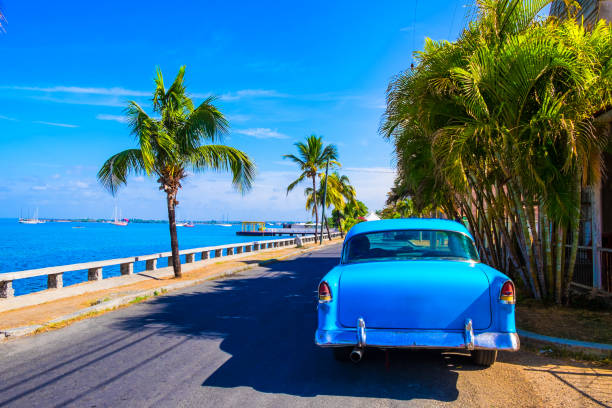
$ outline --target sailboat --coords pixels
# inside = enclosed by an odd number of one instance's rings
[[[227,227],[232,227],[232,224],[228,223],[228,216],[226,215],[224,223],[217,224],[220,226]]]
[[[121,219],[121,210],[119,210],[119,219],[118,216],[118,211],[117,206],[115,206],[114,211],[114,221],[112,221],[109,223],[118,226],[127,226],[128,224],[128,220],[126,219]]]
[[[34,216],[34,218],[25,218],[25,219],[20,217],[19,222],[19,223],[26,224],[41,224],[46,222],[46,221],[38,219],[38,208],[36,208]]]

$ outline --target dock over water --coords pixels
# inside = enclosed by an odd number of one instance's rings
[[[267,228],[265,222],[259,221],[243,221],[241,224],[241,230],[236,232],[236,235],[243,236],[282,236],[280,235],[296,236],[315,235],[315,227],[304,227],[303,224],[294,225],[288,224],[283,224],[283,228]],[[336,232],[336,229],[330,229],[330,232]]]
[[[284,235],[295,236],[314,235],[316,231],[312,228],[308,229],[288,228],[268,228],[263,230],[257,230],[237,231],[235,235],[248,236],[277,236]]]

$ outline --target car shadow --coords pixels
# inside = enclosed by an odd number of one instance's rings
[[[323,274],[337,264],[338,257],[314,255],[268,265],[263,273],[252,277],[241,275],[210,282],[208,286],[162,297],[152,301],[149,313],[128,317],[117,323],[120,329],[130,331],[153,326],[166,336],[183,336],[206,339],[221,339],[220,348],[230,355],[229,359],[209,376],[202,379],[202,386],[227,388],[250,387],[261,392],[309,397],[319,395],[382,398],[397,400],[426,399],[446,402],[456,400],[458,396],[457,384],[458,370],[471,367],[467,356],[456,354],[444,354],[437,351],[391,351],[387,357],[385,351],[368,349],[363,361],[358,364],[338,362],[333,358],[331,350],[317,347],[313,342],[316,325],[316,287]]]

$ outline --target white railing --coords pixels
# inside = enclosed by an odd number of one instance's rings
[[[89,262],[4,273],[0,273],[0,299],[14,297],[13,281],[23,279],[41,276],[47,276],[47,289],[58,289],[63,287],[63,274],[66,272],[88,270],[88,281],[98,281],[103,279],[102,272],[104,267],[119,265],[121,275],[130,275],[134,273],[134,262],[145,261],[146,265],[145,270],[150,271],[157,269],[157,260],[166,257],[168,266],[172,266],[172,252],[167,252],[131,257]],[[196,254],[201,262],[212,258],[218,258],[272,249],[276,248],[301,246],[305,243],[315,243],[315,236],[305,236],[303,237],[296,237],[221,245],[189,249],[179,251],[179,255],[184,255],[186,264],[196,262]],[[335,232],[330,234],[334,238],[341,234]]]

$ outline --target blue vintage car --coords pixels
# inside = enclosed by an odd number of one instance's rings
[[[498,350],[517,351],[520,345],[515,326],[515,288],[513,282],[504,274],[480,262],[472,237],[464,225],[453,221],[434,219],[394,219],[359,223],[350,230],[344,242],[340,264],[325,275],[318,286],[318,326],[315,336],[316,345],[333,348],[336,359],[360,361],[366,347],[456,349],[470,351],[476,364],[490,367],[495,361]]]

